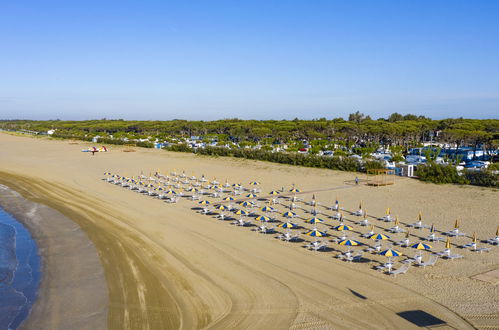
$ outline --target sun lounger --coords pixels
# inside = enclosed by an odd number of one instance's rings
[[[466,234],[461,232],[457,229],[454,229],[450,231],[444,233],[444,235],[451,236],[449,237],[465,236]]]
[[[357,254],[352,257],[352,261],[357,262],[361,261],[363,256],[363,253],[361,252]]]
[[[430,259],[426,262],[422,262],[417,264],[419,266],[425,268],[427,266],[434,266],[437,261],[439,257],[436,255],[431,255]]]
[[[472,249],[471,251],[479,253],[485,252],[489,252],[490,250],[490,248],[474,248],[476,249]]]
[[[451,254],[449,250],[445,250],[434,254],[441,257],[442,257],[446,259],[456,259],[463,258],[463,256],[458,254]]]
[[[488,239],[486,242],[489,244],[494,245],[499,245],[499,237],[495,237],[495,238]]]
[[[371,232],[365,233],[360,235],[361,237],[366,238],[371,236],[375,234],[374,231],[369,231]]]
[[[394,226],[396,227],[389,228],[388,231],[392,233],[402,233],[406,231],[398,226]]]
[[[389,274],[389,275],[393,275],[395,276],[401,274],[405,274],[408,270],[410,268],[410,264],[407,264],[403,265],[399,268],[395,270],[390,271]]]
[[[395,245],[398,245],[404,247],[408,247],[410,245],[410,241],[407,239],[405,239],[401,241],[394,242]]]
[[[364,219],[356,223],[359,225],[362,226],[368,226],[370,223],[368,219]]]
[[[313,242],[311,243],[306,245],[307,248],[313,250],[317,251],[323,249],[327,247],[327,244],[324,242]]]
[[[366,252],[372,253],[376,253],[381,251],[381,244],[377,244],[373,247],[369,247],[364,250]]]

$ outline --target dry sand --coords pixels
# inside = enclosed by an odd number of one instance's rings
[[[475,187],[440,186],[399,178],[394,186],[377,188],[360,185],[334,190],[356,174],[326,170],[295,167],[236,159],[199,157],[194,155],[142,149],[125,153],[117,146],[108,153],[88,154],[79,151],[89,145],[0,134],[0,169],[2,178],[27,197],[55,208],[72,219],[83,229],[98,250],[105,272],[109,296],[108,327],[112,329],[219,328],[409,328],[417,326],[397,314],[420,309],[459,329],[474,326],[488,328],[499,326],[498,286],[470,277],[499,268],[499,248],[480,255],[453,248],[466,257],[462,260],[440,261],[432,268],[421,269],[414,267],[405,275],[392,278],[370,268],[377,263],[350,264],[334,259],[334,252],[314,253],[301,248],[303,244],[281,242],[268,235],[257,234],[246,228],[238,228],[191,210],[196,204],[187,200],[171,205],[101,181],[103,172],[108,171],[130,176],[159,170],[165,174],[175,169],[224,181],[247,183],[252,180],[260,181],[265,192],[295,183],[303,191],[316,191],[318,201],[331,205],[337,196],[345,209],[355,210],[361,199],[369,214],[382,216],[387,206],[405,223],[414,222],[421,210],[427,223],[435,223],[439,230],[450,230],[456,218],[461,218],[461,229],[469,234],[476,230],[480,239],[492,237],[498,224],[499,192]],[[466,243],[470,238],[459,238],[453,243]],[[443,243],[436,243],[437,250],[443,249]],[[374,256],[370,259],[382,261],[382,257]],[[311,194],[300,196],[310,200]]]

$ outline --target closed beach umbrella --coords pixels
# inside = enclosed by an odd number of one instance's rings
[[[390,237],[386,235],[382,234],[375,234],[369,237],[372,239],[375,240],[388,240]]]
[[[477,236],[475,231],[473,234],[472,240],[474,244],[475,243],[476,245],[477,241]]]
[[[435,231],[435,227],[433,223],[430,229],[430,233],[434,233]]]
[[[307,223],[314,224],[325,222],[323,221],[325,220],[315,217],[312,218],[308,220],[305,220]]]
[[[278,227],[288,229],[295,229],[299,227],[295,224],[290,222],[284,222],[286,223],[282,223],[278,225]]]
[[[313,237],[323,237],[327,236],[327,233],[325,232],[320,231],[316,229],[313,229],[313,230],[306,232],[305,235]]]
[[[297,215],[296,214],[296,213],[288,211],[284,213],[283,212],[282,216],[287,218],[291,218]]]
[[[455,221],[454,228],[457,229],[459,228],[459,221],[457,218]]]
[[[451,240],[449,236],[446,241],[445,249],[446,247],[446,249],[450,249],[451,247]]]

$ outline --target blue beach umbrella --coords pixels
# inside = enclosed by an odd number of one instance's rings
[[[288,229],[295,229],[299,227],[295,224],[290,222],[284,222],[286,223],[282,223],[278,225],[278,227]]]

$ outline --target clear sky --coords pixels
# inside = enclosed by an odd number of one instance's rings
[[[246,119],[336,118],[358,110],[375,118],[395,112],[422,114],[436,119],[446,117],[499,118],[499,1],[419,0],[368,1],[268,0],[127,1],[85,0],[78,1],[0,0],[0,118],[63,119],[121,118],[128,119],[200,119],[207,120],[236,117]]]

